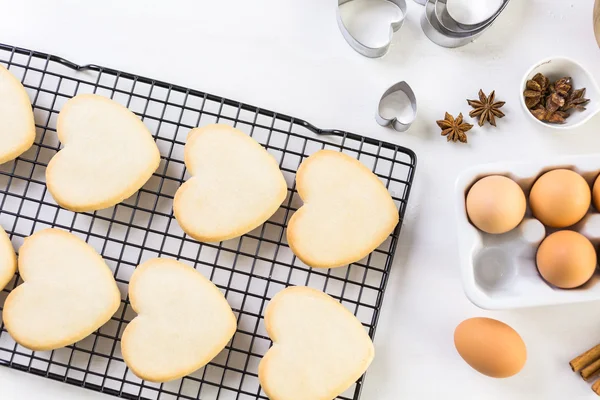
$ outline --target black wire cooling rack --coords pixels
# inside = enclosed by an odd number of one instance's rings
[[[56,56],[0,44],[0,62],[22,81],[32,100],[37,130],[35,145],[15,161],[0,166],[0,221],[17,250],[26,237],[43,228],[56,227],[67,230],[84,239],[100,252],[113,271],[122,294],[121,307],[110,321],[91,336],[71,346],[48,352],[33,352],[16,344],[0,323],[0,364],[71,384],[129,399],[195,399],[210,400],[267,399],[258,382],[256,367],[271,343],[266,333],[262,316],[266,305],[275,293],[290,285],[306,285],[322,290],[339,300],[359,318],[370,336],[374,336],[385,289],[400,231],[401,223],[381,246],[366,258],[345,268],[325,270],[307,267],[293,255],[286,242],[284,231],[288,220],[301,203],[295,188],[295,173],[300,163],[311,154],[323,148],[341,151],[357,158],[375,172],[389,190],[399,210],[401,221],[405,211],[416,166],[416,156],[410,149],[345,132],[321,130],[302,120],[202,92],[95,65],[79,66]],[[126,368],[120,352],[120,337],[126,325],[134,316],[126,295],[129,278],[137,265],[150,257],[173,257],[193,266],[217,285],[224,292],[238,319],[238,330],[229,345],[207,366],[182,379],[162,384],[142,381]],[[172,202],[175,191],[188,178],[183,161],[184,139],[191,128],[217,122],[234,125],[261,143],[278,161],[288,184],[288,197],[278,211],[269,221],[243,237],[216,244],[200,243],[186,236],[173,217]],[[161,164],[156,173],[138,193],[117,206],[91,213],[74,213],[60,208],[45,188],[45,167],[60,147],[55,131],[57,115],[65,101],[80,93],[95,93],[109,97],[125,105],[141,117],[153,134],[161,152]],[[360,398],[362,378],[339,398],[347,400]],[[21,282],[18,275],[0,294],[0,314],[7,294]]]

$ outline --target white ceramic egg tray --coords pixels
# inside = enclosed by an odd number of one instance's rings
[[[533,184],[539,176],[548,171],[560,168],[570,169],[582,175],[591,187],[600,172],[600,154],[589,156],[572,156],[522,163],[502,163],[477,166],[463,172],[458,178],[456,184],[457,222],[462,281],[465,293],[472,303],[484,309],[507,309],[571,303],[600,300],[600,275],[597,271],[590,281],[578,288],[567,290],[557,288],[544,281],[538,272],[535,259],[538,246],[545,237],[556,230],[545,226],[532,216],[528,201],[526,216],[520,225],[510,232],[499,235],[488,234],[479,230],[470,223],[465,208],[465,200],[468,191],[477,180],[489,175],[504,175],[516,181],[523,189],[527,198]],[[590,239],[599,254],[600,234],[600,213],[591,206],[587,215],[578,223],[568,229],[577,231]]]

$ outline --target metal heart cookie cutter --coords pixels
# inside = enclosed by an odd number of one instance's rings
[[[353,49],[362,55],[371,58],[377,58],[381,57],[387,53],[390,47],[394,33],[398,31],[402,26],[406,17],[407,11],[407,7],[406,0],[385,0],[397,6],[402,14],[399,20],[391,23],[390,26],[389,38],[385,45],[377,47],[372,47],[363,43],[350,33],[342,18],[340,7],[345,4],[355,0],[338,0],[337,13],[337,18],[338,26],[344,38]]]
[[[510,0],[504,0],[498,9],[488,18],[474,25],[465,25],[453,19],[449,13],[447,5],[448,0],[425,0],[425,9],[421,19],[421,25],[424,32],[429,39],[440,46],[453,48],[463,46],[473,41],[482,35],[495,21],[504,10],[508,4]]]
[[[376,116],[376,121],[382,126],[391,126],[397,131],[402,132],[407,131],[415,120],[417,113],[417,101],[413,90],[407,82],[401,81],[391,86],[384,92],[379,101]]]

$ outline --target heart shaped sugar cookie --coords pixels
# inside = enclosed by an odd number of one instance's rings
[[[0,227],[0,292],[8,284],[13,277],[16,271],[17,261],[15,253],[10,239],[2,227]]]
[[[308,287],[290,287],[278,293],[270,302],[265,312],[265,323],[267,332],[274,345],[265,355],[259,365],[258,375],[261,386],[271,400],[331,400],[345,391],[366,371],[374,356],[374,348],[371,340],[359,320],[336,300],[324,293]]]
[[[193,372],[211,361],[226,345],[236,331],[236,318],[225,298],[216,286],[193,268],[175,260],[154,258],[147,261],[137,267],[131,278],[129,286],[129,295],[132,307],[139,315],[128,324],[123,334],[121,342],[123,358],[128,367],[140,378],[154,382],[164,382],[180,378]]]
[[[184,152],[185,163],[192,177],[179,188],[175,195],[173,208],[175,216],[181,227],[187,234],[198,240],[208,242],[217,242],[241,236],[259,226],[275,213],[287,195],[287,185],[275,159],[256,141],[241,131],[226,125],[211,125],[200,128],[195,128],[189,133]]]
[[[114,101],[98,95],[82,94],[74,97],[66,102],[58,116],[57,125],[58,138],[64,146],[51,160],[46,170],[47,188],[59,205],[73,211],[92,211],[110,207],[131,196],[142,187],[158,167],[160,162],[160,154],[151,134],[142,121],[125,107]]]
[[[398,211],[388,191],[378,178],[359,161],[345,154],[329,150],[320,150],[301,163],[296,176],[296,187],[304,204],[290,219],[287,229],[287,240],[294,254],[308,266],[323,268],[330,268],[343,266],[361,259],[378,247],[393,231],[399,220]]]
[[[0,65],[0,164],[11,160],[19,156],[31,147],[35,139],[35,128],[34,115],[29,97],[25,89],[19,80],[8,71],[4,66]]]
[[[120,304],[121,296],[111,271],[100,255],[91,246],[71,233],[57,229],[44,229],[26,238],[20,249],[18,262],[19,272],[24,282],[10,293],[4,305],[3,318],[6,328],[15,341],[27,348],[38,351],[55,349],[72,344],[88,336],[108,321],[117,310]]]

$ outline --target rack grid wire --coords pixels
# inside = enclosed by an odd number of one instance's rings
[[[17,344],[0,321],[0,365],[128,399],[181,399],[230,400],[267,399],[258,382],[258,363],[271,344],[264,327],[263,314],[268,301],[280,290],[291,285],[304,285],[322,290],[337,299],[360,319],[370,336],[374,335],[416,167],[416,156],[410,149],[341,131],[319,129],[303,120],[198,91],[95,65],[80,66],[56,56],[0,44],[0,64],[8,68],[24,85],[32,101],[37,130],[35,144],[17,159],[0,166],[0,224],[9,235],[15,248],[19,248],[24,238],[41,229],[55,227],[69,231],[85,240],[99,252],[112,270],[122,295],[121,307],[109,322],[84,340],[54,351],[31,351]],[[120,337],[127,323],[135,316],[127,297],[128,281],[136,266],[147,259],[160,256],[177,259],[195,268],[217,285],[227,298],[238,320],[237,332],[224,350],[205,367],[180,380],[159,384],[139,380],[124,364],[120,350]],[[266,223],[244,236],[216,244],[200,243],[185,235],[172,215],[172,202],[175,191],[188,177],[183,160],[185,138],[190,129],[211,123],[226,123],[241,129],[259,142],[276,158],[288,184],[288,196],[278,211]],[[110,98],[126,106],[141,118],[153,134],[161,153],[161,163],[155,174],[135,195],[114,207],[90,213],[76,213],[60,208],[45,187],[45,167],[60,147],[56,133],[56,118],[63,104],[70,98],[80,93],[96,93]],[[341,151],[358,159],[372,170],[388,188],[398,208],[401,222],[387,240],[366,258],[347,267],[332,269],[312,269],[296,258],[287,244],[284,232],[290,217],[302,204],[295,188],[295,173],[301,162],[311,154],[323,148]],[[338,399],[358,400],[363,382],[362,377]],[[21,282],[18,273],[0,294],[0,316],[6,296]]]

